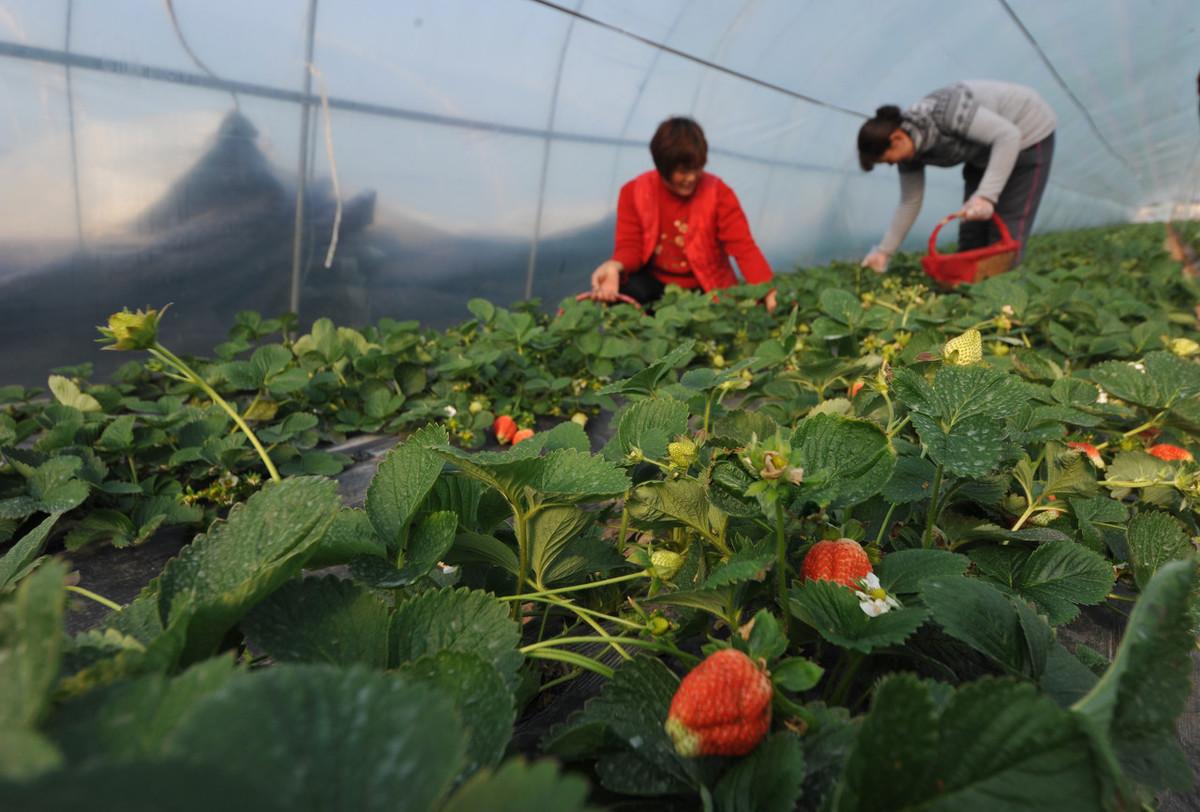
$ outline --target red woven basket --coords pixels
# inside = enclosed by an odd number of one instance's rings
[[[993,214],[992,220],[997,225],[1001,240],[989,246],[951,254],[938,254],[936,244],[937,237],[942,227],[961,216],[957,213],[946,216],[938,223],[929,238],[928,253],[921,261],[925,272],[943,286],[951,288],[963,283],[972,283],[1006,272],[1012,268],[1020,248],[1020,242],[1013,239],[1006,225],[998,215]]]

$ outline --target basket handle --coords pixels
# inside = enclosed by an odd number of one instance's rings
[[[642,306],[640,302],[628,295],[618,292],[617,295],[617,301],[630,305],[640,310]],[[594,300],[596,295],[591,291],[586,291],[576,295],[575,300],[578,302]]]
[[[961,212],[954,212],[939,220],[930,236],[928,246],[928,254],[931,256],[939,256],[936,246],[937,237],[942,227],[955,220],[961,217]],[[997,225],[1000,236],[1001,242],[1012,242],[1011,234],[1003,220],[998,214],[994,212],[991,219]]]

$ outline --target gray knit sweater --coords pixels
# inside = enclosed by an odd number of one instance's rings
[[[877,249],[892,254],[907,235],[921,209],[924,192],[924,169],[925,165],[952,166],[964,163],[986,168],[976,194],[996,203],[1007,181],[1020,151],[1039,142],[1053,133],[1057,123],[1055,113],[1033,89],[1012,83],[984,80],[967,80],[932,92],[905,111],[901,127],[913,140],[916,151],[915,159],[899,164],[901,198],[889,228]]]

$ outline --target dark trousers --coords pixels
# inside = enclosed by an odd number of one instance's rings
[[[656,301],[662,297],[666,286],[655,277],[649,266],[629,274],[622,282],[619,289],[621,293],[630,296],[641,304],[646,305]]]
[[[1031,232],[1040,202],[1046,187],[1054,152],[1055,135],[1052,133],[1043,140],[1021,151],[994,210],[1007,226],[1013,238],[1022,244],[1016,261],[1018,265],[1023,256],[1027,239]],[[993,221],[964,221],[959,225],[959,251],[984,247],[998,241],[1000,235]],[[986,169],[968,164],[963,168],[964,188],[964,202],[974,194]]]

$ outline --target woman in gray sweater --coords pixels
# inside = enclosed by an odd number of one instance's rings
[[[899,166],[901,198],[884,239],[864,258],[862,265],[882,273],[915,221],[923,203],[925,165],[951,167],[963,163],[964,203],[959,234],[959,251],[982,247],[998,240],[998,232],[990,217],[997,212],[1023,247],[1030,232],[1047,181],[1053,156],[1056,114],[1032,88],[998,81],[968,80],[935,91],[902,112],[897,106],[883,106],[859,130],[858,145],[861,168],[869,172],[878,161]]]

